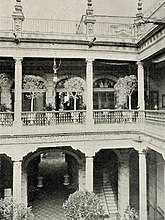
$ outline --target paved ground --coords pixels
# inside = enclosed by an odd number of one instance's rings
[[[45,170],[40,171],[43,172],[44,176],[44,187],[40,191],[36,193],[33,199],[32,205],[32,209],[35,216],[35,220],[65,220],[64,212],[62,206],[63,202],[67,199],[68,195],[68,193],[66,189],[63,185],[63,176],[65,172],[64,165],[64,164],[59,165],[59,163],[57,167],[52,168],[52,164],[47,163],[46,166],[46,174],[45,172],[44,174]],[[49,170],[49,166],[50,164],[50,168]],[[42,169],[44,169],[43,166]]]
[[[63,191],[61,191],[61,189],[59,194],[58,191],[52,191],[52,189],[48,190],[50,191],[44,192],[40,192],[36,198],[34,200],[32,205],[33,209],[33,212],[35,216],[35,220],[63,220],[65,219],[64,212],[62,206],[63,202],[65,201],[67,197],[65,193],[64,194],[65,190]]]

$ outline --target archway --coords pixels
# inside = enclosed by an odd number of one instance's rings
[[[79,189],[79,167],[81,167],[84,162],[85,158],[83,154],[80,151],[72,149],[71,147],[58,147],[56,148],[40,148],[36,151],[27,155],[24,159],[23,163],[24,173],[27,173],[27,196],[28,204],[32,206],[34,214],[36,219],[40,219],[40,216],[45,215],[45,219],[52,219],[50,220],[59,219],[63,219],[64,217],[62,206],[63,202],[66,200],[70,193],[73,193],[74,191]]]
[[[1,154],[0,157],[0,198],[12,197],[12,192],[13,176],[13,168],[11,158],[10,158],[4,154]]]

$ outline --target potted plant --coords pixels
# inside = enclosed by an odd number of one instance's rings
[[[103,216],[104,212],[102,207],[98,198],[93,192],[83,191],[77,191],[72,194],[69,197],[65,202],[63,205],[64,211],[65,211],[65,215],[67,220],[90,220],[103,219]]]
[[[32,214],[31,207],[26,207],[22,204],[16,204],[13,200],[12,198],[6,198],[4,199],[0,199],[0,219],[3,220],[14,220],[12,219],[21,220],[32,220],[34,219],[34,215]]]
[[[128,206],[126,210],[125,211],[124,216],[125,220],[138,220],[139,219],[138,214],[134,208],[129,206]]]

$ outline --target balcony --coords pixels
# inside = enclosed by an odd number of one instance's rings
[[[165,111],[161,110],[159,111],[145,110],[147,111],[131,110],[132,111],[124,110],[94,110],[93,115],[94,123],[88,123],[85,110],[81,110],[77,111],[52,111],[30,112],[22,112],[22,121],[21,130],[14,126],[14,112],[0,112],[0,133],[3,135],[10,134],[37,134],[64,133],[87,132],[93,132],[104,131],[102,132],[111,131],[120,131],[141,132],[146,127],[148,131],[152,132],[156,132],[159,136],[165,132]]]

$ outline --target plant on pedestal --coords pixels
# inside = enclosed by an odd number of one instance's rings
[[[73,97],[74,103],[74,111],[78,110],[76,108],[77,104],[77,100],[79,96],[83,96],[84,99],[85,97],[86,84],[84,80],[82,78],[78,77],[74,77],[65,82],[64,86],[67,91],[68,93],[69,91],[70,96]]]
[[[31,112],[33,112],[34,106],[34,99],[38,97],[41,97],[43,95],[43,91],[45,88],[44,82],[43,82],[41,77],[39,76],[30,75],[26,75],[25,77],[24,75],[23,82],[23,89],[29,92],[30,94],[25,96],[29,99],[31,99]]]
[[[129,106],[129,110],[131,110],[131,98],[132,94],[135,89],[137,85],[137,79],[135,75],[128,75],[130,76],[120,77],[117,82],[114,86],[115,92],[116,94],[119,98],[119,103],[116,104],[119,106],[123,106],[123,107],[127,105],[127,99],[121,98],[121,97],[125,96],[127,98],[128,96]]]
[[[83,191],[76,191],[76,192],[70,195],[63,205],[64,211],[65,211],[65,215],[67,220],[92,220],[103,219],[103,213],[104,215],[103,207],[102,207],[98,198],[93,192]]]

